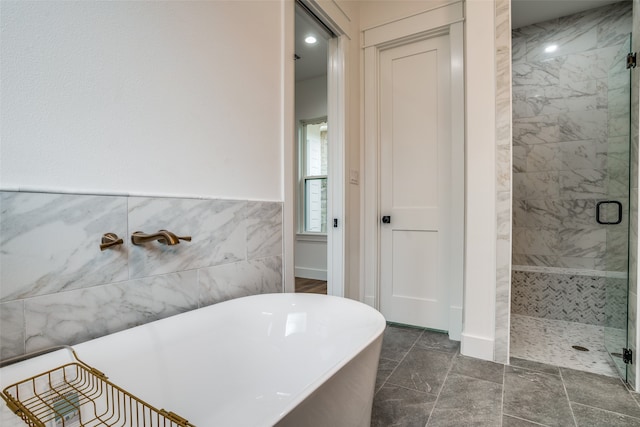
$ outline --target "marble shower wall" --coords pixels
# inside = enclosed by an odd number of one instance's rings
[[[5,358],[59,344],[74,344],[176,314],[237,297],[261,293],[282,292],[282,203],[225,200],[100,196],[41,193],[0,192],[0,358]],[[193,241],[170,247],[153,242],[140,246],[131,245],[130,236],[133,231],[153,232],[165,228],[181,236],[190,235]],[[103,251],[99,249],[101,235],[112,231],[124,240],[125,244]]]
[[[606,199],[620,200],[628,208],[628,108],[628,88],[623,87],[628,74],[623,65],[626,49],[625,43],[631,30],[631,2],[626,1],[514,30],[512,34],[513,56],[513,265],[519,265],[605,271],[626,271],[626,246],[606,244],[619,241],[628,232],[624,225],[604,226],[597,224],[595,217],[596,202]]]
[[[501,363],[508,363],[509,353],[509,322],[511,279],[510,275],[511,265],[511,177],[512,173],[511,156],[512,123],[511,112],[511,43],[510,0],[495,0],[496,74],[496,209],[497,214],[496,223],[496,297],[494,361]]]

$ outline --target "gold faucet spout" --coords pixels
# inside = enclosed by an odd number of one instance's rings
[[[191,237],[189,236],[180,237],[169,231],[165,230],[160,230],[156,233],[152,234],[147,234],[143,232],[137,231],[132,233],[131,240],[134,245],[141,245],[147,242],[153,241],[157,241],[162,244],[169,245],[175,245],[180,243],[180,240],[191,241]]]

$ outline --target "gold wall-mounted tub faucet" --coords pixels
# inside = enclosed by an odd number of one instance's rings
[[[175,245],[180,243],[180,240],[191,241],[191,236],[177,236],[173,233],[169,231],[165,230],[160,230],[156,233],[152,234],[147,234],[143,232],[139,231],[132,233],[131,240],[134,245],[141,245],[147,242],[153,241],[157,241],[162,244],[169,245]]]

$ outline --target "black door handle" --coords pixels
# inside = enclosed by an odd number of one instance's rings
[[[390,224],[391,220],[391,217],[389,216],[382,216],[382,223],[386,224]]]

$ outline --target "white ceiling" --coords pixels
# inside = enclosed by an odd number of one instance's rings
[[[300,58],[295,61],[295,77],[296,81],[303,80],[327,74],[327,66],[328,40],[331,36],[327,31],[310,16],[298,5],[296,5],[295,22],[295,52]],[[306,44],[304,40],[307,35],[312,35],[316,37],[317,43],[313,45]]]
[[[586,10],[617,2],[621,0],[511,0],[512,20],[512,28],[518,28],[556,18],[569,15]]]
[[[295,18],[295,53],[301,58],[296,60],[295,67],[295,73],[296,81],[317,77],[327,73],[327,62],[328,40],[331,36],[328,32],[302,9],[297,4]],[[518,28],[586,10],[617,2],[621,0],[511,0],[512,22],[512,28]],[[309,45],[304,42],[304,38],[311,33],[316,37],[318,41],[315,45]]]

